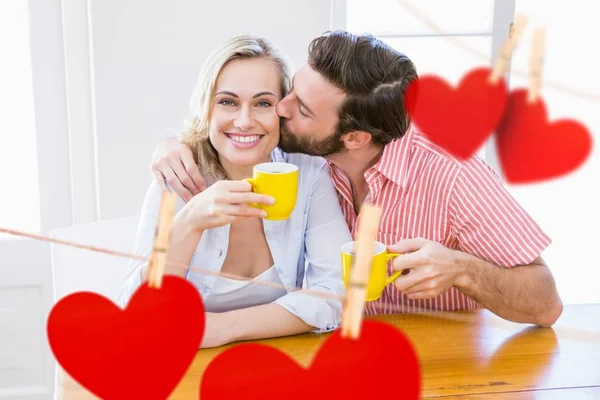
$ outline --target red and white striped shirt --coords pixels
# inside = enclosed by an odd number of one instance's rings
[[[460,250],[505,268],[528,264],[535,260],[551,242],[549,238],[503,186],[497,173],[477,155],[464,163],[453,157],[412,127],[403,138],[394,141],[386,146],[378,163],[364,173],[370,191],[364,203],[375,204],[383,208],[377,239],[387,245],[392,245],[403,239],[419,237],[438,242],[450,248]],[[401,312],[416,312],[424,309],[446,311],[482,308],[479,304],[453,287],[436,298],[421,300],[411,300],[390,284],[384,291],[380,299],[366,304],[366,314],[385,314]],[[331,173],[346,220],[354,238],[356,231],[357,216],[354,209],[350,182],[341,170],[330,163]]]

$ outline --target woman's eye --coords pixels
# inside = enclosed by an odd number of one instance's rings
[[[273,105],[268,101],[262,101],[257,104],[261,107],[269,107]]]
[[[236,104],[232,101],[227,99],[224,99],[218,102],[220,103],[218,104],[227,105],[225,106],[234,105]]]

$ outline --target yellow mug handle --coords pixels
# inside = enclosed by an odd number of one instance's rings
[[[245,181],[249,182],[252,186],[254,189],[256,186],[256,182],[254,178],[244,178],[243,181]]]
[[[396,280],[402,273],[403,271],[402,270],[398,271],[397,271],[387,278],[385,285],[386,286],[390,284]],[[400,255],[401,254],[395,253],[387,253],[386,256],[386,264],[390,260]]]
[[[246,181],[248,182],[252,185],[253,191],[256,187],[256,182],[254,178],[244,178],[243,181]],[[260,208],[258,204],[256,203],[249,203],[247,204],[251,207],[257,208]]]

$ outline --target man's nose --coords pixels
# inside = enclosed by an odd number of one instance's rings
[[[289,103],[289,95],[280,100],[276,107],[276,112],[279,117],[287,118],[291,118]]]

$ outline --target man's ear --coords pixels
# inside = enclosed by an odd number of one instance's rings
[[[346,149],[353,150],[361,148],[370,143],[372,138],[372,135],[366,132],[362,131],[354,131],[346,134],[341,138],[345,145]]]

